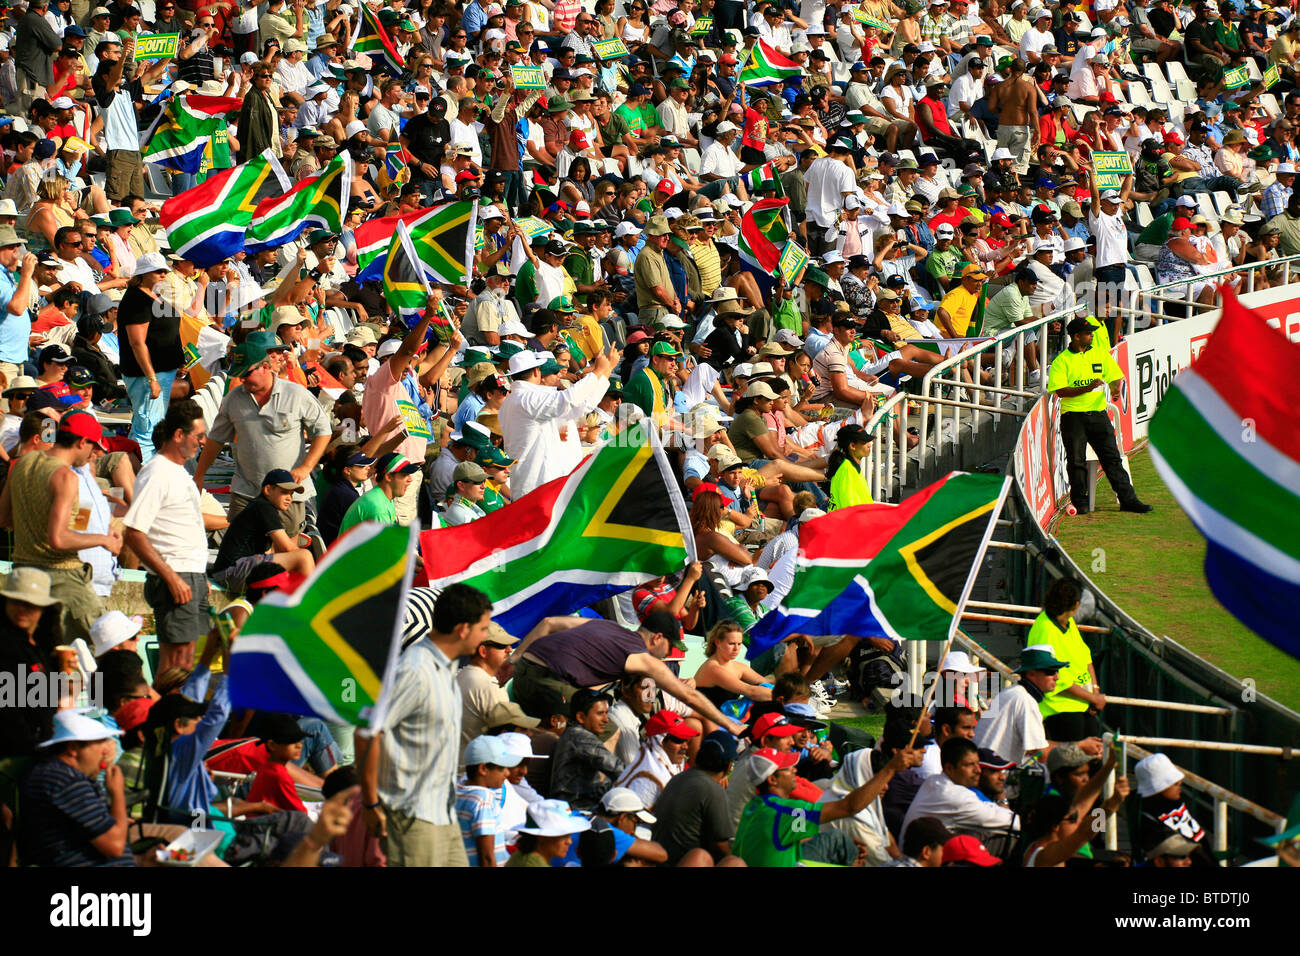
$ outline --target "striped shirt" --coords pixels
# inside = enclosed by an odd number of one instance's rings
[[[404,650],[432,633],[433,626],[433,614],[435,603],[441,589],[428,587],[411,587],[408,597],[402,633],[401,646]]]
[[[949,19],[946,15],[936,19],[927,14],[919,23],[921,37],[923,41],[928,41],[937,45],[942,39],[948,35],[949,25]]]
[[[462,703],[459,685],[455,680],[456,664],[426,637],[402,652],[391,694],[390,709],[385,722],[379,772],[379,796],[387,810],[402,812],[433,825],[446,826],[455,822],[455,778],[458,761]]]
[[[461,830],[467,856],[471,867],[481,866],[476,841],[478,837],[491,836],[495,839],[494,850],[496,866],[504,866],[509,857],[504,840],[497,835],[500,828],[503,792],[493,792],[484,787],[466,784],[457,788],[456,794],[455,811]]]

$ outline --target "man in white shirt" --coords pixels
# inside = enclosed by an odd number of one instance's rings
[[[276,82],[280,85],[282,94],[291,102],[300,103],[307,89],[313,83],[314,78],[305,61],[307,57],[307,46],[301,39],[291,38],[285,41],[282,58],[275,71]]]
[[[806,210],[809,222],[807,239],[809,254],[818,257],[834,248],[838,233],[837,220],[846,198],[857,191],[853,172],[847,163],[853,147],[848,138],[838,137],[827,146],[829,155],[817,158],[809,167],[805,176],[807,193]]]
[[[514,385],[498,414],[507,454],[516,459],[510,482],[512,495],[517,499],[545,483],[567,473],[563,463],[567,461],[561,429],[575,429],[574,419],[590,412],[604,396],[618,353],[611,349],[594,357],[591,372],[564,391],[541,384],[541,368],[547,357],[529,350],[511,356],[508,370]]]
[[[941,752],[942,772],[926,778],[909,807],[899,837],[900,841],[905,839],[908,826],[919,817],[935,817],[946,826],[955,830],[1004,829],[1015,826],[1016,816],[1011,809],[980,798],[975,791],[980,779],[980,764],[977,746],[965,738],[952,738],[943,745]]]
[[[203,413],[196,401],[173,401],[155,432],[155,455],[146,463],[136,478],[132,502],[124,520],[124,542],[140,559],[148,571],[143,594],[153,610],[159,642],[158,674],[172,666],[193,667],[194,642],[209,629],[207,568],[208,548],[199,488],[183,466],[201,450],[207,433]]]
[[[690,95],[690,83],[678,76],[668,84],[668,96],[658,105],[657,110],[662,125],[666,132],[682,146],[697,147],[699,142],[690,134],[689,117],[685,104]]]
[[[995,695],[976,727],[975,740],[977,746],[993,750],[1018,766],[1027,756],[1036,755],[1041,761],[1053,745],[1046,738],[1039,702],[1056,688],[1059,670],[1064,664],[1055,658],[1049,645],[1037,645],[1025,648],[1017,671],[1022,680]]]
[[[1119,295],[1123,288],[1126,263],[1129,257],[1128,234],[1121,214],[1133,186],[1133,175],[1129,174],[1123,178],[1121,191],[1108,190],[1099,194],[1095,178],[1089,177],[1092,202],[1088,222],[1096,241],[1094,277],[1096,282],[1097,298],[1094,314],[1100,317],[1104,315],[1113,342],[1116,331],[1111,306],[1118,303]]]
[[[470,147],[470,158],[476,167],[482,167],[482,154],[478,136],[478,129],[475,120],[479,104],[471,93],[462,97],[459,101],[457,115],[449,123],[451,141],[459,146],[466,145]]]
[[[1018,50],[1028,63],[1036,63],[1041,59],[1040,54],[1043,47],[1054,44],[1054,37],[1051,31],[1052,19],[1052,14],[1049,10],[1041,9],[1035,17],[1034,27],[1026,32],[1021,39]]]
[[[964,119],[972,105],[984,96],[985,87],[984,82],[986,64],[982,58],[973,58],[967,65],[967,71],[954,80],[947,102],[947,106],[950,119],[956,118]]]
[[[739,177],[742,163],[731,148],[739,131],[739,127],[732,123],[724,120],[716,127],[716,139],[704,152],[701,159],[700,177],[702,181],[726,180],[742,199],[749,198]]]
[[[401,133],[398,109],[404,94],[400,80],[392,79],[383,84],[380,101],[374,105],[367,119],[367,129],[371,134],[387,143],[397,143]],[[477,135],[472,138],[470,145],[477,146]]]

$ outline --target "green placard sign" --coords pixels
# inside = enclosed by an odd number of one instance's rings
[[[1099,190],[1120,189],[1123,177],[1133,172],[1129,154],[1125,151],[1106,152],[1100,151],[1093,151],[1095,184]]]
[[[179,42],[179,33],[167,34],[141,34],[135,40],[134,56],[135,61],[171,58],[176,56]]]
[[[1265,90],[1270,89],[1280,81],[1280,72],[1278,66],[1274,63],[1263,75],[1263,83]]]
[[[546,88],[546,82],[544,72],[540,67],[513,65],[511,70],[516,90],[541,90]]]
[[[793,286],[798,283],[809,263],[809,257],[803,248],[793,241],[788,241],[783,250],[778,265],[783,279],[787,286]]]
[[[698,18],[695,23],[690,32],[692,36],[706,36],[711,30],[715,18],[706,16]]]
[[[592,47],[597,57],[603,61],[607,61],[627,57],[629,52],[622,39],[613,39],[593,42]]]
[[[1223,76],[1223,82],[1226,89],[1234,90],[1250,86],[1250,76],[1247,68],[1243,66],[1225,70]]]

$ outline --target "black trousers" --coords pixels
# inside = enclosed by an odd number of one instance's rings
[[[1135,490],[1123,466],[1113,427],[1105,411],[1087,412],[1063,412],[1060,417],[1063,441],[1067,458],[1067,475],[1069,480],[1071,497],[1076,509],[1087,506],[1087,482],[1086,447],[1091,445],[1104,470],[1106,477],[1122,505],[1138,500]]]

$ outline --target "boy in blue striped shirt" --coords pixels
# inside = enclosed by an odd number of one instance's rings
[[[505,866],[508,856],[500,822],[505,793],[503,789],[508,769],[517,765],[523,758],[511,752],[497,737],[482,735],[471,741],[464,754],[467,775],[466,782],[458,786],[455,807],[470,867]]]

